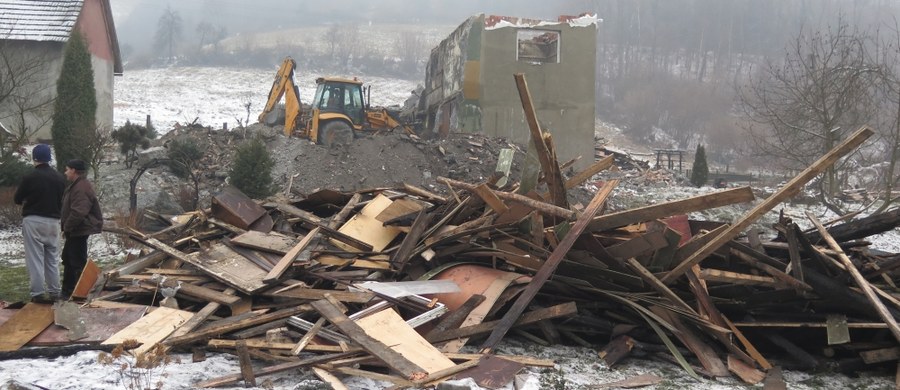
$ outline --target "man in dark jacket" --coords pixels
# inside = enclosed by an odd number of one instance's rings
[[[23,220],[22,225],[26,265],[30,280],[30,293],[32,302],[43,303],[50,303],[60,295],[59,252],[61,204],[66,183],[64,176],[47,164],[51,161],[51,148],[45,144],[38,144],[32,150],[34,170],[24,176],[14,195],[14,203],[23,206],[22,211]]]
[[[62,255],[63,271],[62,289],[63,299],[68,298],[74,290],[87,261],[87,240],[90,235],[100,233],[102,229],[103,219],[99,203],[91,183],[85,177],[87,168],[84,161],[75,159],[67,162],[64,174],[70,183],[66,189],[63,196],[60,222],[65,239]]]

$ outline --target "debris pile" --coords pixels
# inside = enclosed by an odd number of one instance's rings
[[[811,369],[821,368],[827,355],[849,372],[900,358],[900,302],[892,292],[892,274],[900,265],[900,256],[869,253],[862,238],[898,226],[900,210],[856,221],[837,221],[829,230],[812,216],[817,231],[801,231],[793,221],[783,217],[777,226],[780,236],[771,242],[744,232],[755,220],[795,194],[805,184],[873,134],[864,127],[736,221],[725,223],[688,220],[687,213],[754,200],[749,186],[627,210],[603,211],[619,180],[604,180],[586,207],[571,207],[566,192],[614,165],[615,156],[606,157],[566,179],[536,124],[532,128],[542,176],[531,186],[494,175],[476,183],[438,176],[446,195],[410,184],[346,192],[327,188],[295,197],[255,201],[228,186],[212,198],[210,208],[180,215],[171,225],[153,233],[126,227],[109,227],[148,251],[110,271],[88,266],[74,294],[87,302],[73,311],[68,303],[0,310],[0,358],[60,353],[60,347],[21,349],[25,346],[76,344],[98,349],[126,343],[140,353],[155,348],[193,351],[198,360],[206,350],[233,352],[241,361],[234,373],[196,383],[196,388],[239,384],[254,385],[259,377],[302,367],[338,389],[342,376],[360,376],[395,384],[394,388],[425,387],[453,378],[472,378],[484,388],[503,387],[525,366],[553,366],[553,361],[495,353],[497,344],[506,337],[521,337],[538,344],[571,343],[595,348],[610,367],[630,355],[670,360],[695,377],[736,376],[749,384],[781,380],[772,356],[786,356],[778,365]],[[478,346],[478,353],[461,353],[465,344]],[[269,362],[264,368],[253,368],[251,360]]]

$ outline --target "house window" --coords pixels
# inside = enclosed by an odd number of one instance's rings
[[[544,63],[559,63],[559,43],[560,33],[557,31],[553,31],[530,29],[521,29],[517,31],[517,61]]]

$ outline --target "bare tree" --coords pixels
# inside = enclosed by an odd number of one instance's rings
[[[182,19],[179,13],[167,5],[165,10],[158,20],[156,33],[154,39],[154,48],[159,51],[165,51],[168,58],[172,58],[176,53],[177,45],[180,40],[182,32]]]
[[[738,87],[741,105],[750,121],[747,129],[756,152],[780,164],[783,169],[794,170],[804,169],[826,152],[832,149],[844,136],[866,122],[873,115],[876,104],[875,85],[883,70],[873,58],[870,51],[871,37],[864,32],[851,29],[841,17],[835,27],[822,31],[807,32],[802,30],[788,46],[782,59],[768,61],[744,87]],[[838,188],[837,167],[831,166],[819,182],[819,198],[828,207],[840,215],[844,211],[830,200]]]
[[[0,120],[11,133],[0,132],[0,156],[4,157],[17,150],[22,144],[26,143],[43,127],[50,121],[53,104],[54,81],[47,77],[49,73],[50,54],[40,49],[29,49],[20,43],[11,40],[1,39],[0,44],[0,108]]]
[[[342,67],[346,67],[350,60],[358,55],[361,48],[359,30],[356,24],[333,24],[325,31],[325,39],[328,45],[330,51],[330,55],[333,61]]]
[[[424,55],[426,48],[421,36],[413,31],[404,31],[399,34],[395,45],[397,54],[401,61],[401,66],[403,71],[411,75],[415,73],[419,61]]]

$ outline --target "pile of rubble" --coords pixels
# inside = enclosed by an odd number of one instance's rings
[[[531,189],[495,174],[478,183],[436,177],[447,190],[446,196],[411,184],[346,192],[329,189],[257,202],[228,187],[213,197],[209,208],[184,214],[162,230],[149,233],[126,227],[109,227],[147,250],[140,256],[106,272],[89,265],[73,296],[86,298],[86,304],[26,305],[19,310],[0,309],[0,357],[43,356],[125,344],[137,352],[189,349],[201,360],[204,349],[236,353],[241,363],[232,374],[194,384],[200,388],[239,383],[256,384],[256,378],[298,368],[308,369],[337,389],[343,376],[360,376],[395,384],[395,388],[424,387],[452,378],[472,378],[482,387],[503,387],[525,366],[553,366],[553,362],[526,356],[495,355],[496,344],[511,334],[540,344],[569,343],[595,348],[610,367],[629,355],[651,356],[678,364],[691,376],[718,377],[734,375],[747,383],[779,383],[780,373],[770,356],[793,368],[818,369],[827,356],[850,372],[900,358],[900,301],[892,292],[892,274],[900,265],[900,255],[870,254],[862,238],[898,226],[900,210],[827,228],[810,216],[819,229],[805,232],[787,217],[779,220],[777,240],[764,242],[744,230],[829,166],[861,144],[873,132],[863,128],[732,224],[688,220],[687,213],[754,200],[748,186],[617,212],[601,213],[619,180],[605,180],[589,203],[575,211],[566,192],[614,165],[611,155],[564,180],[551,150],[538,148],[543,176]],[[479,353],[460,353],[465,344],[479,345]],[[250,365],[253,359],[271,363],[260,370]]]

